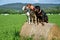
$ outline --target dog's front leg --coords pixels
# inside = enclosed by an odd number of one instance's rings
[[[28,20],[29,25],[30,23],[30,14],[31,13],[27,12]]]
[[[43,27],[44,25],[44,20],[41,20],[41,23]]]
[[[39,20],[37,16],[37,25],[40,23],[38,22]]]
[[[30,16],[28,17],[29,21],[29,25],[30,23]]]

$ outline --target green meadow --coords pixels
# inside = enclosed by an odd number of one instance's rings
[[[52,15],[49,15],[48,18],[50,23],[53,23],[60,27],[60,15],[56,14]]]
[[[23,24],[26,22],[26,15],[15,14],[12,14],[8,15],[0,15],[0,40],[20,40],[20,38],[19,34]],[[48,15],[49,21],[50,23],[54,23],[58,25],[59,27],[60,25],[60,15],[56,14],[52,15]]]

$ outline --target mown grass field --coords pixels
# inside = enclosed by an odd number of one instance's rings
[[[26,20],[26,16],[25,15],[13,14],[14,15],[11,14],[6,16],[4,15],[0,15],[0,40],[20,40],[20,38],[19,33],[22,27],[22,26]],[[59,27],[60,25],[60,15],[56,14],[52,15],[47,16],[49,17],[49,22],[57,24]]]
[[[48,15],[49,21],[50,23],[54,23],[58,26],[60,27],[60,15],[56,14],[52,15]]]

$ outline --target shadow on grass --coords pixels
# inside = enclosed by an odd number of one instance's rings
[[[14,35],[13,40],[20,40],[20,35],[19,34],[20,32],[15,30],[15,31]]]

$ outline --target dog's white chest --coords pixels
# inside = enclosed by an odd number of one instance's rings
[[[28,17],[30,14],[28,11],[27,13]]]

